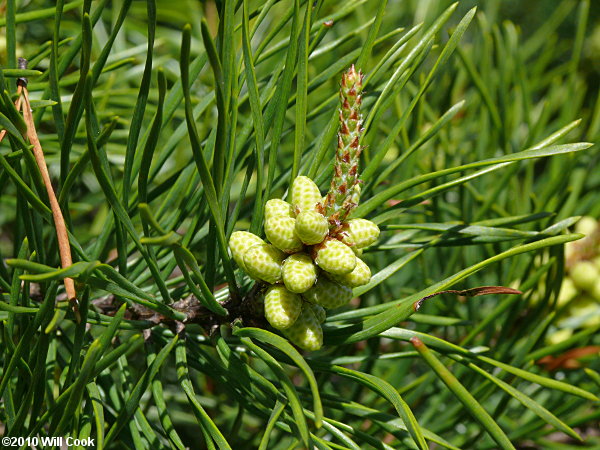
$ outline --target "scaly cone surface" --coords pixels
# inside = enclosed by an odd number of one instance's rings
[[[330,228],[335,229],[339,227],[358,204],[360,193],[360,188],[358,176],[358,165],[362,148],[359,142],[362,131],[362,115],[360,111],[362,100],[362,86],[363,74],[352,65],[342,76],[340,92],[340,127],[338,133],[338,144],[335,161],[334,172],[329,191],[325,199],[324,214],[329,220]]]

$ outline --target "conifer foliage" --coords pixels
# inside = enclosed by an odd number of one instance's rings
[[[599,447],[600,327],[598,257],[600,102],[598,98],[598,12],[590,0],[540,2],[360,0],[144,0],[0,0],[0,431],[1,447],[47,449],[75,442],[73,448],[194,449],[486,449]]]

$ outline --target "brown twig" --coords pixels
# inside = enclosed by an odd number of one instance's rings
[[[240,319],[244,326],[263,328],[267,328],[268,324],[264,315],[264,305],[262,301],[262,292],[265,286],[256,282],[251,290],[238,301],[230,298],[219,303],[229,312],[227,316],[218,315],[208,309],[192,294],[171,304],[170,307],[176,311],[184,313],[187,317],[182,321],[175,320],[145,306],[134,303],[129,304],[124,317],[129,320],[140,320],[147,321],[148,328],[161,325],[166,326],[176,331],[190,324],[200,325],[209,335],[215,332],[221,324],[229,324]],[[123,302],[114,295],[110,294],[104,297],[98,298],[91,301],[92,305],[102,314],[113,317]]]
[[[27,88],[25,79],[18,79],[18,87],[21,94],[17,102],[22,99],[22,109],[24,120],[27,126],[27,137],[29,141],[33,146],[33,151],[36,162],[40,172],[48,195],[56,231],[61,262],[61,266],[65,268],[72,265],[72,259],[70,246],[66,224],[52,185],[44,155],[43,150],[36,131]],[[77,296],[73,278],[65,278],[63,280],[67,297],[72,306],[78,324],[81,319],[78,309]]]

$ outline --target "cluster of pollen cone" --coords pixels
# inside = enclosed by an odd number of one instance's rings
[[[341,89],[340,127],[334,174],[328,194],[323,198],[317,185],[307,176],[299,176],[295,178],[289,191],[289,202],[279,199],[268,200],[265,205],[264,231],[268,242],[249,232],[237,231],[231,235],[229,246],[234,259],[241,269],[254,279],[264,283],[264,315],[270,325],[279,330],[293,343],[306,350],[317,350],[323,345],[322,325],[326,317],[326,310],[341,307],[353,298],[352,289],[368,283],[372,273],[361,257],[363,249],[378,240],[380,230],[373,222],[361,218],[348,219],[349,214],[358,204],[360,189],[357,172],[358,161],[361,149],[359,143],[362,121],[360,111],[362,75],[352,67],[343,75]]]
[[[549,344],[558,344],[570,339],[576,332],[592,329],[600,325],[600,221],[590,216],[583,216],[575,226],[575,231],[586,236],[581,240],[569,242],[565,245],[565,264],[566,270],[555,306],[558,311],[556,320],[549,329],[547,340]],[[540,300],[542,296],[537,296],[536,301]]]
[[[360,257],[363,248],[373,243],[379,237],[379,229],[373,222],[363,219],[351,219],[331,229],[329,220],[317,210],[322,209],[322,197],[316,184],[309,177],[299,176],[294,180],[291,190],[291,204],[278,198],[266,202],[264,229],[268,243],[252,233],[238,230],[232,234],[229,244],[234,260],[250,277],[268,284],[264,298],[265,317],[274,328],[282,330],[289,339],[300,347],[309,350],[316,350],[322,346],[321,324],[325,319],[325,310],[339,307],[351,301],[353,288],[370,282],[371,272],[367,265]]]

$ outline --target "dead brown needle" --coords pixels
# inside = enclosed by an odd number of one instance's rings
[[[65,268],[72,265],[72,259],[70,246],[66,224],[51,182],[42,147],[37,134],[35,127],[27,88],[21,79],[18,87],[21,91],[22,107],[23,115],[27,128],[27,138],[32,145],[35,159],[47,191],[56,231],[61,262],[61,266]],[[63,278],[66,294],[75,314],[76,319],[79,324],[81,319],[78,309],[78,304],[73,278]]]

